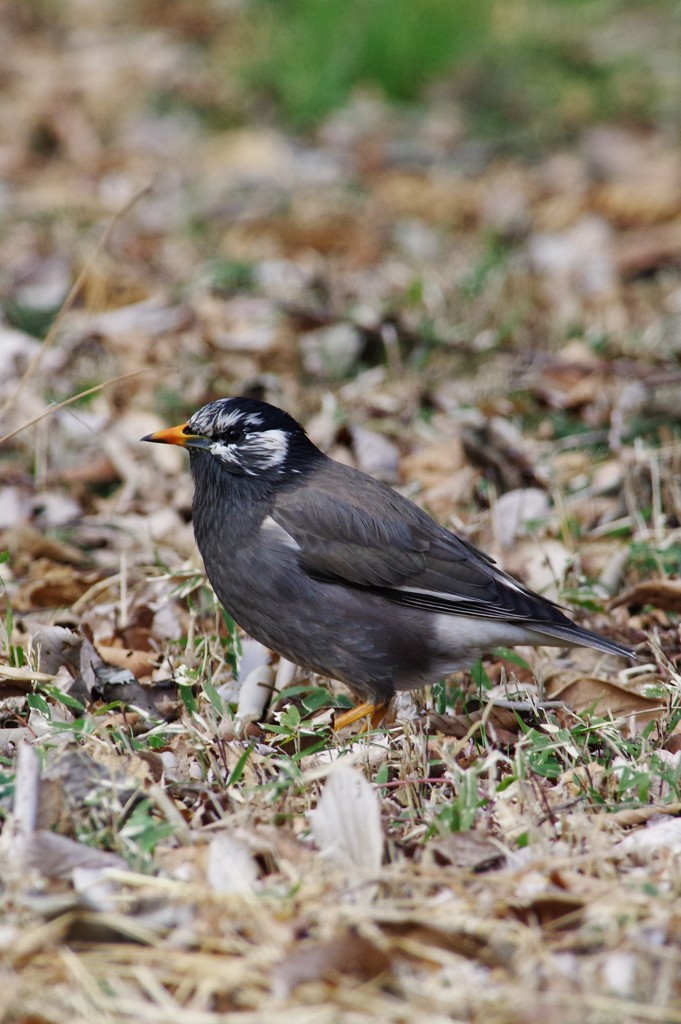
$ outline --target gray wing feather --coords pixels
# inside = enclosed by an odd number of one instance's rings
[[[499,569],[489,556],[440,526],[414,504],[380,482],[334,463],[331,475],[327,463],[307,478],[305,488],[293,487],[278,494],[270,515],[293,537],[299,548],[298,560],[310,576],[368,590],[393,602],[432,612],[502,620],[522,625],[569,644],[580,644],[631,657],[630,649],[574,624],[556,604],[536,594]],[[367,505],[377,511],[368,513]]]
[[[324,466],[307,479],[305,487],[280,492],[270,515],[294,538],[300,549],[299,560],[310,575],[377,590],[390,600],[429,610],[496,618],[553,618],[549,609],[555,610],[558,621],[564,618],[557,608],[502,573],[489,557],[434,522],[426,513],[385,485],[345,467],[340,479],[337,464],[331,481]],[[377,513],[367,512],[368,503]]]

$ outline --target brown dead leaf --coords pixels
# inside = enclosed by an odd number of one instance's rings
[[[155,643],[154,632],[149,626],[135,624],[121,630],[121,636],[124,648],[140,652],[148,652],[154,650]],[[149,612],[153,619],[153,614],[149,608]]]
[[[506,859],[502,849],[489,838],[475,831],[468,831],[449,834],[428,844],[427,848],[433,855],[438,864],[470,869],[476,871],[480,871],[498,866]]]
[[[72,606],[97,582],[103,577],[97,572],[77,572],[65,566],[56,564],[45,558],[39,558],[31,564],[31,578],[21,587],[13,601],[14,607],[21,612],[39,608],[55,608]]]
[[[78,565],[83,563],[83,554],[79,549],[69,544],[46,536],[31,526],[25,523],[3,532],[0,540],[1,546],[7,548],[14,557],[23,556],[28,556],[32,559],[46,559],[54,562]]]
[[[276,984],[283,994],[289,994],[298,986],[307,982],[323,981],[337,983],[342,975],[350,976],[361,982],[368,981],[389,970],[391,965],[387,955],[353,929],[350,929],[326,942],[305,941],[285,957],[275,970]]]
[[[5,699],[14,696],[21,696],[33,691],[36,682],[54,682],[54,676],[32,670],[29,666],[17,667],[0,664],[0,699]]]
[[[455,435],[443,441],[439,441],[417,449],[401,459],[400,464],[401,475],[404,480],[411,481],[416,480],[426,489],[436,485],[461,468],[467,463],[460,437]]]
[[[579,897],[563,892],[541,893],[530,901],[521,903],[508,903],[506,913],[529,925],[550,926],[561,929],[578,926],[581,922],[585,902]]]
[[[681,221],[677,220],[666,224],[660,224],[653,227],[625,232],[618,236],[614,249],[614,257],[618,271],[623,277],[627,278],[646,273],[664,266],[678,265],[681,260]]]
[[[588,711],[601,715],[610,713],[616,717],[636,716],[637,720],[642,725],[649,721],[658,719],[665,712],[665,704],[663,700],[649,698],[640,693],[603,678],[572,672],[559,670],[549,674],[545,680],[545,694],[548,699],[564,701],[569,708],[579,714]]]
[[[469,460],[493,479],[497,488],[500,492],[532,486],[542,487],[542,482],[536,473],[531,456],[518,429],[509,420],[497,415],[479,424],[468,426],[462,431],[462,442],[465,453]]]
[[[427,715],[427,731],[432,734],[436,733],[461,739],[469,733],[472,725],[485,717],[484,727],[487,738],[495,745],[512,746],[518,741],[518,722],[514,712],[508,709],[493,707],[490,712],[479,709],[467,710],[463,714],[440,715],[432,712]]]
[[[610,607],[613,608],[625,605],[630,608],[638,609],[645,605],[651,605],[659,609],[677,613],[681,612],[681,580],[659,578],[640,582],[620,594],[610,602]]]
[[[609,220],[623,226],[653,225],[677,215],[681,201],[681,181],[679,175],[678,155],[667,154],[672,160],[667,159],[666,166],[662,166],[654,181],[650,177],[655,168],[648,166],[645,175],[636,180],[621,180],[604,184],[593,198],[595,207],[607,215]]]
[[[441,228],[443,224],[462,224],[478,217],[480,211],[481,189],[477,181],[442,175],[437,177],[402,171],[390,171],[381,176],[376,183],[376,194],[381,203],[395,215],[419,217],[427,223],[435,223]]]
[[[572,385],[564,396],[562,405],[566,409],[577,409],[596,402],[603,397],[605,382],[603,374],[596,372],[583,376]]]
[[[608,815],[608,821],[623,827],[629,827],[642,825],[656,815],[681,815],[681,801],[662,805],[655,804],[647,806],[621,809]]]
[[[53,471],[49,474],[47,479],[49,484],[61,483],[68,484],[74,487],[78,485],[100,485],[113,482],[120,479],[119,474],[112,462],[106,454],[100,453],[94,456],[67,468]]]
[[[151,677],[153,670],[157,667],[160,655],[156,652],[145,650],[136,650],[99,642],[95,645],[98,652],[107,664],[119,668],[128,670],[138,679]]]
[[[441,950],[472,961],[478,960],[489,966],[498,964],[500,960],[499,951],[488,945],[484,937],[464,928],[442,928],[422,922],[414,924],[407,921],[403,921],[397,924],[388,922],[383,927],[383,931],[392,938],[392,950],[402,960],[430,963],[438,966],[441,962]]]

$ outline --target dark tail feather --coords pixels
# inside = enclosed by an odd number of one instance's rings
[[[549,637],[564,641],[566,646],[579,646],[588,647],[608,653],[628,658],[632,661],[636,660],[636,655],[631,648],[606,638],[599,634],[573,624],[563,626],[558,624],[540,622],[533,624],[531,628]]]

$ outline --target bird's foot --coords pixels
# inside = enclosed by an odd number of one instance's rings
[[[378,727],[387,713],[389,707],[390,701],[378,704],[367,701],[352,708],[338,716],[334,721],[333,727],[334,731],[339,731],[353,724],[363,718],[370,719],[370,722],[365,723],[363,730],[374,729]]]

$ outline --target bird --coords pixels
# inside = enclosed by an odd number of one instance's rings
[[[373,725],[380,722],[395,692],[422,688],[466,667],[492,649],[517,645],[589,648],[633,659],[631,648],[575,624],[558,605],[536,593],[499,568],[490,556],[438,523],[420,507],[384,483],[330,458],[313,443],[299,422],[282,409],[249,397],[226,397],[206,403],[183,424],[146,435],[141,441],[178,445],[188,451],[194,486],[192,517],[195,538],[211,584],[224,609],[247,634],[302,668],[345,683],[359,704],[334,722],[341,729],[367,716]]]

